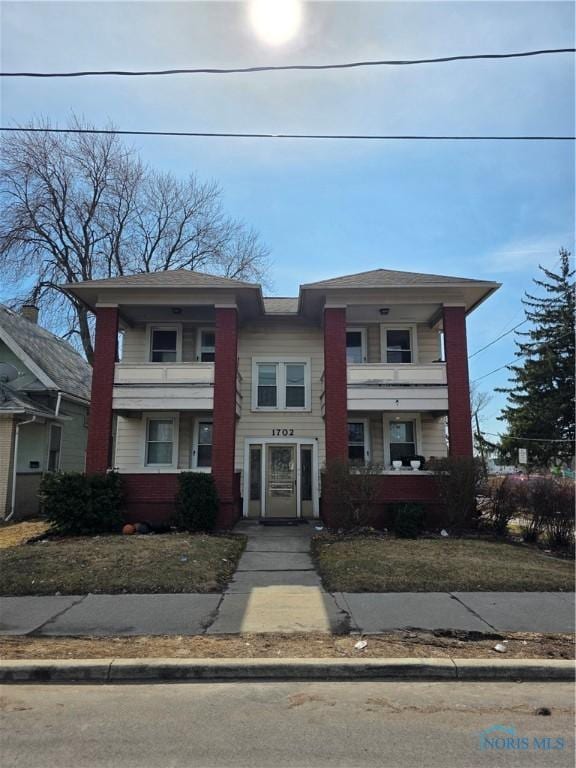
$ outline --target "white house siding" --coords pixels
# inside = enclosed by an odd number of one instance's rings
[[[435,417],[429,414],[422,414],[421,421],[423,448],[423,455],[427,458],[434,457],[439,458],[447,455],[446,432],[446,418],[443,416]]]
[[[149,352],[147,342],[147,331],[145,325],[139,325],[126,330],[123,335],[122,352],[121,358],[122,362],[133,363],[141,363],[149,361]],[[182,323],[182,362],[195,362],[197,353],[198,328],[209,328],[211,324],[191,323]],[[172,323],[171,326],[178,325],[178,323]]]
[[[381,337],[380,332],[380,326],[377,324],[372,324],[367,326],[367,363],[381,363],[381,350],[380,341]]]
[[[235,470],[243,470],[245,437],[261,438],[272,437],[274,429],[294,429],[294,438],[312,438],[318,440],[318,454],[320,466],[325,460],[324,422],[321,413],[320,397],[323,388],[321,378],[324,367],[323,332],[321,328],[294,320],[277,320],[270,318],[240,329],[239,336],[239,371],[242,377],[241,385],[242,401],[241,417],[237,425]],[[304,360],[309,358],[311,365],[311,410],[304,412],[279,411],[263,412],[252,410],[252,357],[269,356],[280,361],[286,357],[300,357]]]
[[[4,517],[9,510],[11,484],[12,466],[12,458],[14,431],[13,418],[10,416],[0,416],[0,517]]]
[[[439,332],[424,324],[417,324],[417,333],[418,363],[430,363],[438,360],[441,356],[440,341],[440,336]],[[379,324],[369,324],[366,326],[367,332],[367,363],[378,363],[383,362],[381,346],[381,330]]]

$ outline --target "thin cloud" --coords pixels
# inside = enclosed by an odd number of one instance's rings
[[[571,247],[571,238],[564,234],[530,240],[522,240],[514,241],[502,246],[487,254],[482,259],[482,263],[486,271],[501,273],[518,272],[541,264],[547,267],[552,267],[558,258],[558,252],[561,247]]]

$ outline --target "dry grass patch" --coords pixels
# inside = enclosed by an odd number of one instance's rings
[[[432,539],[405,540],[392,538],[334,537],[324,535],[313,538],[313,551],[325,588],[330,591],[360,592],[527,591],[572,591],[574,587],[574,563],[545,555],[532,548],[485,540],[459,539],[440,540]]]
[[[105,536],[47,539],[0,551],[0,568],[2,575],[0,595],[38,595],[104,593],[166,593],[195,592],[203,593],[220,591],[232,576],[245,544],[245,538],[237,535],[216,536],[173,533],[164,535],[130,536],[111,535]]]
[[[0,550],[19,545],[25,543],[31,539],[42,535],[47,531],[49,527],[48,523],[41,521],[27,521],[10,524],[0,526]]]

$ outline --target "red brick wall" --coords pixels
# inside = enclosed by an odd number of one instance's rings
[[[450,455],[460,457],[473,455],[473,450],[467,350],[466,317],[464,307],[444,307],[444,344],[446,360],[449,411],[448,418],[449,451]]]
[[[324,312],[324,348],[325,418],[326,461],[342,460],[347,462],[348,456],[347,411],[347,373],[346,350],[346,310],[342,308],[326,308]]]
[[[111,465],[112,427],[112,395],[114,379],[114,369],[117,353],[118,321],[118,309],[114,307],[101,307],[96,309],[96,324],[94,358],[86,463],[86,473],[104,473]]]
[[[170,522],[174,515],[175,509],[175,500],[178,488],[178,473],[142,473],[140,474],[125,474],[121,475],[123,488],[125,516],[128,522]]]
[[[236,308],[216,308],[215,384],[214,391],[212,469],[220,501],[220,506],[218,522],[219,527],[229,527],[237,520],[239,513],[238,495],[235,487],[234,469],[236,419],[237,353],[238,324]]]

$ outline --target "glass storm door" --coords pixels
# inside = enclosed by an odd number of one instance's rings
[[[296,445],[267,445],[266,485],[266,517],[297,517],[296,479]]]

